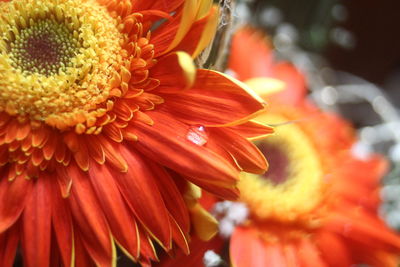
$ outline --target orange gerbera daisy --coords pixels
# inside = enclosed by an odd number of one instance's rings
[[[271,98],[265,91],[268,79],[252,76],[251,72],[246,76],[245,72],[261,62],[268,62],[270,55],[266,48],[258,49],[263,41],[261,35],[249,29],[243,29],[233,39],[230,67],[240,77],[246,77],[251,84],[257,85],[264,98],[271,99],[269,112],[258,117],[259,121],[278,125],[274,136],[261,140],[256,143],[269,161],[270,169],[263,175],[244,174],[239,184],[241,195],[239,200],[242,205],[223,202],[213,207],[220,220],[222,234],[230,235],[229,242],[216,237],[210,244],[198,240],[192,244],[193,253],[201,255],[188,257],[178,256],[173,263],[166,261],[163,266],[202,266],[202,256],[206,250],[212,249],[224,255],[223,248],[228,243],[230,257],[223,258],[236,267],[251,267],[272,266],[276,267],[297,266],[305,267],[334,266],[341,267],[356,264],[366,264],[378,267],[399,265],[397,257],[400,253],[400,237],[386,226],[377,213],[379,202],[379,183],[387,167],[386,161],[377,155],[372,155],[367,159],[359,159],[352,154],[351,148],[355,141],[352,130],[348,123],[334,115],[321,112],[312,104],[303,98],[304,89],[289,82],[289,90],[299,89],[287,98],[275,93]],[[205,207],[211,207],[217,200],[209,196],[202,199]],[[297,75],[294,68],[288,66],[288,75]],[[254,51],[255,56],[251,62],[246,51]],[[246,50],[236,49],[246,46]],[[269,67],[264,69],[273,72]],[[243,68],[244,61],[247,68]],[[269,66],[275,67],[274,63]]]
[[[200,219],[209,218],[194,202],[190,202],[192,182],[223,198],[234,198],[237,194],[236,185],[239,169],[261,173],[267,167],[264,157],[245,137],[269,133],[271,128],[247,121],[256,112],[263,109],[264,103],[242,84],[215,71],[197,70],[192,61],[212,39],[217,22],[218,10],[210,0],[137,1],[133,0],[1,0],[0,5],[0,218],[0,266],[11,266],[19,243],[25,266],[114,266],[116,258],[115,243],[131,259],[146,265],[157,258],[152,241],[156,241],[165,251],[177,246],[188,252],[187,243],[191,216]],[[197,220],[193,223],[199,232],[209,230],[196,226]]]

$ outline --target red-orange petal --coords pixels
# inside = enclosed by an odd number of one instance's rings
[[[328,263],[330,267],[334,267],[351,266],[352,262],[351,255],[349,255],[349,251],[347,247],[346,241],[342,239],[342,237],[331,232],[325,231],[321,231],[315,234],[315,243],[321,252],[321,257]]]
[[[188,235],[185,234],[182,230],[178,224],[170,214],[169,219],[170,219],[169,222],[171,226],[172,237],[174,241],[183,252],[187,255],[190,253],[189,244],[189,240],[190,242]]]
[[[110,230],[92,187],[86,173],[83,173],[75,164],[71,164],[67,169],[69,174],[73,179],[74,186],[72,188],[71,194],[69,198],[70,206],[74,221],[76,224],[76,230],[79,234],[86,249],[93,260],[97,265],[104,266],[112,266],[113,259],[114,245],[111,239],[111,235]]]
[[[237,78],[243,81],[253,77],[266,77],[271,76],[271,70],[273,59],[272,48],[268,45],[268,41],[261,32],[258,32],[250,28],[245,28],[238,31],[233,37],[231,47],[228,68],[232,70],[237,74]],[[250,51],[252,55],[249,55]]]
[[[106,166],[93,163],[89,172],[90,180],[97,195],[101,206],[107,219],[109,225],[112,232],[112,234],[117,241],[130,256],[133,259],[137,259],[139,255],[139,243],[135,219],[132,214],[128,210],[126,204],[121,195],[116,183],[115,178]]]
[[[33,184],[32,180],[27,180],[22,177],[23,176],[19,176],[14,180],[10,182],[3,176],[0,182],[0,233],[4,232],[8,228],[16,221],[22,212],[24,208],[28,198],[29,198],[32,190]]]
[[[71,214],[68,203],[68,200],[63,198],[62,192],[59,187],[60,186],[53,182],[51,184],[51,189],[49,193],[51,198],[52,218],[52,223],[55,235],[54,242],[57,242],[60,252],[61,260],[65,266],[71,266],[71,264],[74,260],[73,245],[74,247],[73,232],[74,232]],[[56,177],[48,177],[52,179]],[[58,180],[61,179],[57,177]]]
[[[19,226],[20,225],[16,224],[5,232],[1,234],[0,235],[0,266],[5,267],[11,267],[13,266],[19,240]]]
[[[49,181],[49,177],[40,177],[36,182],[30,198],[27,202],[23,213],[22,228],[22,241],[24,266],[49,266],[50,261],[51,239],[51,204],[52,206],[50,195],[51,194],[49,186],[52,181]]]
[[[160,58],[155,66],[151,70],[152,77],[156,78],[160,81],[160,85],[157,89],[156,88],[157,92],[161,92],[169,94],[173,94],[183,90],[189,87],[193,84],[195,77],[195,69],[194,64],[191,59],[189,55],[183,52],[176,52],[167,55]]]
[[[270,266],[270,260],[267,256],[266,251],[266,247],[269,244],[264,244],[262,239],[255,233],[253,229],[249,228],[241,227],[237,227],[231,237],[230,244],[230,255],[233,266],[238,267],[246,267],[250,266],[255,267],[261,267]]]
[[[75,231],[74,234],[74,245],[75,257],[76,261],[75,262],[75,266],[80,267],[80,266],[85,267],[95,267],[99,266],[95,264],[88,253],[83,242],[81,237],[81,233],[79,231]]]
[[[135,2],[134,8],[134,12],[138,12],[151,9],[163,11],[168,13],[169,12],[176,10],[180,5],[182,5],[185,0],[162,0],[158,1],[139,1]]]
[[[189,233],[190,227],[190,221],[189,216],[186,205],[179,190],[177,186],[168,172],[163,168],[157,164],[152,162],[153,161],[148,160],[148,163],[156,178],[155,181],[162,196],[167,209],[184,233],[185,234]]]
[[[232,130],[236,133],[248,139],[252,140],[256,140],[260,138],[262,138],[273,133],[275,131],[272,127],[259,123],[255,121],[249,121],[242,124],[237,125],[229,127],[228,128]]]
[[[171,242],[171,230],[168,221],[168,213],[163,200],[155,182],[158,177],[154,176],[151,169],[142,156],[133,151],[121,146],[121,153],[128,163],[128,170],[126,173],[114,172],[113,174],[118,184],[119,189],[130,207],[132,211],[143,225],[162,246],[166,248],[170,248]],[[142,204],[146,202],[146,206]]]
[[[298,254],[298,256],[300,261],[300,265],[306,267],[327,267],[329,266],[321,257],[320,253],[318,249],[312,242],[312,241],[306,238],[304,238],[299,241]]]
[[[243,124],[243,118],[248,118],[255,113],[264,109],[264,104],[249,91],[244,90],[237,82],[217,72],[199,69],[197,73],[195,84],[189,89],[177,94],[160,94],[165,99],[165,103],[160,108],[160,110],[186,123],[194,125],[213,126],[217,126],[231,124],[233,125],[241,123],[235,123],[241,121]]]
[[[225,128],[209,128],[210,134],[210,138],[215,138],[217,143],[221,144],[222,147],[234,158],[236,163],[240,168],[241,170],[252,173],[263,174],[266,170],[268,166],[267,162],[263,155],[255,145],[246,139],[241,137],[241,136],[230,130]]]
[[[131,127],[139,139],[132,145],[147,156],[178,172],[198,180],[202,180],[208,183],[229,188],[233,188],[238,178],[238,172],[223,158],[202,146],[196,145],[187,139],[187,135],[190,127],[180,122],[173,119],[170,116],[155,112],[148,113],[154,121],[154,125],[150,126],[140,123],[136,123]]]

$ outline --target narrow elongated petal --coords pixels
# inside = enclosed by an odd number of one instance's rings
[[[99,165],[95,164],[89,173],[91,182],[99,200],[101,206],[107,218],[107,220],[113,235],[117,241],[124,249],[132,259],[138,258],[139,254],[138,234],[137,232],[135,219],[128,210],[126,204],[123,199],[111,172],[109,170],[105,165]]]
[[[23,214],[23,221],[22,242],[24,257],[24,262],[26,266],[49,266],[50,260],[51,231],[48,230],[51,228],[51,209],[52,211],[51,203],[49,182],[48,177],[41,177],[35,184],[32,194],[26,204]]]
[[[181,50],[186,52],[190,54],[195,59],[199,54],[199,53],[203,51],[213,38],[218,22],[218,8],[215,7],[210,9],[209,14],[201,19],[195,22],[192,26],[189,32],[181,42],[174,50]]]
[[[0,202],[2,203],[0,206],[0,233],[4,231],[9,227],[17,220],[25,206],[27,200],[30,196],[33,185],[32,181],[27,180],[20,176],[13,181],[9,181],[3,177],[0,182]]]
[[[233,130],[236,133],[250,140],[257,140],[266,137],[274,132],[273,128],[269,126],[259,122],[255,121],[248,121],[246,123],[230,127],[229,128]]]
[[[179,27],[175,36],[171,43],[169,45],[166,51],[163,52],[168,52],[178,45],[181,40],[182,42],[182,40],[189,30],[191,25],[195,20],[197,14],[198,8],[198,0],[189,0],[191,1],[186,0],[184,3],[181,20],[179,24]]]
[[[75,252],[74,252],[73,225],[71,214],[68,203],[68,200],[64,198],[60,189],[56,183],[51,183],[50,188],[52,189],[48,193],[50,194],[51,206],[52,223],[54,230],[55,236],[56,237],[52,239],[57,242],[60,252],[61,259],[65,267],[73,266]],[[51,180],[51,177],[46,178]]]
[[[20,225],[16,224],[5,232],[1,234],[0,235],[0,266],[8,267],[12,267],[14,263],[14,258],[16,254],[17,249],[19,240],[19,226]]]
[[[221,128],[216,128],[214,129],[210,129],[210,137],[215,138],[220,145],[230,154],[231,154],[239,168],[244,171],[253,173],[262,174],[266,171],[267,167],[267,163],[263,155],[254,144],[247,140],[242,138],[234,132],[227,129]]]
[[[70,175],[73,179],[74,184],[70,198],[70,205],[74,220],[77,226],[77,233],[80,233],[82,241],[89,254],[98,265],[105,266],[114,266],[113,262],[115,261],[115,250],[114,245],[111,239],[111,233],[101,208],[96,198],[89,180],[76,166],[72,165],[68,169]]]
[[[176,222],[182,230],[184,234],[188,234],[190,227],[190,221],[188,212],[185,204],[179,190],[176,185],[172,178],[166,170],[159,166],[149,160],[149,165],[154,174],[157,179],[154,179],[163,198],[166,207],[169,211]]]
[[[121,148],[121,154],[126,158],[129,167],[127,173],[114,173],[119,189],[132,210],[141,222],[157,241],[166,248],[169,248],[171,244],[171,230],[168,221],[168,213],[162,198],[158,190],[155,181],[158,177],[153,176],[152,171],[143,159],[136,153],[125,148]],[[134,195],[130,192],[138,192],[138,194]],[[142,204],[146,202],[146,206]]]
[[[98,266],[92,261],[90,256],[85,248],[85,247],[82,240],[81,239],[80,234],[82,233],[78,232],[75,232],[74,235],[74,247],[75,253],[76,263],[75,263],[77,267],[82,266],[93,267]]]

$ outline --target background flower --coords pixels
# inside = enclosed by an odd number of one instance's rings
[[[255,90],[261,93],[269,104],[269,111],[255,119],[265,123],[270,123],[276,126],[275,136],[255,142],[269,160],[270,168],[264,175],[256,175],[244,174],[239,185],[241,192],[240,202],[248,209],[239,209],[235,203],[221,202],[215,205],[217,200],[209,197],[203,199],[205,207],[213,209],[220,222],[220,229],[222,234],[230,237],[229,241],[216,240],[211,243],[197,242],[193,246],[197,253],[204,255],[205,251],[211,249],[222,255],[222,259],[231,261],[233,266],[350,266],[354,264],[368,264],[374,266],[396,266],[398,261],[397,257],[400,247],[400,237],[386,226],[378,215],[380,181],[387,168],[387,162],[379,155],[372,155],[362,159],[353,154],[352,145],[356,142],[353,131],[348,123],[336,115],[323,112],[304,97],[303,79],[298,79],[298,72],[288,64],[283,80],[288,81],[286,87],[294,94],[285,97],[280,93],[276,93],[270,97],[271,92],[264,83],[272,81],[263,78],[273,72],[277,65],[271,61],[270,49],[259,44],[265,43],[260,34],[246,27],[234,36],[229,67],[231,72],[259,87]],[[163,266],[172,266],[177,262],[189,262],[193,266],[201,266],[201,262],[178,256],[173,264],[167,261]],[[250,57],[246,51],[254,51],[255,57]],[[250,66],[261,66],[255,68],[253,76]],[[226,255],[226,246],[229,246],[229,256]],[[299,84],[291,84],[295,78]],[[239,219],[244,213],[247,219]]]

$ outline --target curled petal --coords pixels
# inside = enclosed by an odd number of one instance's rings
[[[247,86],[220,73],[208,70],[198,70],[195,84],[189,89],[178,94],[169,95],[163,94],[166,103],[159,109],[178,119],[192,125],[217,126],[231,126],[240,124],[248,120],[264,109],[264,102]]]

